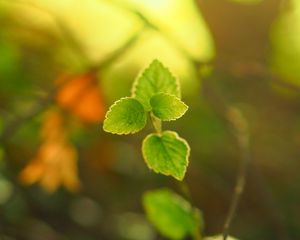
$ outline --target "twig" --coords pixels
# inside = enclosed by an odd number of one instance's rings
[[[184,197],[189,201],[192,206],[194,206],[194,205],[190,191],[188,184],[187,184],[184,179],[183,181],[176,181],[176,182]],[[162,134],[162,124],[161,120],[157,118],[151,113],[150,116],[151,121],[154,129],[157,134],[160,135]],[[202,238],[201,232],[200,225],[199,226],[196,230],[193,236],[194,240],[201,240]]]
[[[42,98],[36,100],[36,104],[26,113],[21,116],[17,117],[7,124],[0,135],[0,143],[6,140],[6,138],[11,137],[18,129],[24,123],[36,115],[40,113],[46,108],[52,104],[54,100],[58,89],[59,89],[65,84],[74,78],[69,77],[56,87],[50,91],[48,95]],[[136,42],[143,30],[142,30],[133,35],[125,44],[115,51],[109,56],[98,64],[90,67],[92,71],[96,71],[113,63],[117,59],[128,49]]]
[[[189,52],[184,48],[180,42],[178,42],[177,38],[173,36],[169,33],[166,31],[164,31],[160,28],[154,24],[143,14],[137,9],[134,7],[127,4],[124,4],[120,2],[114,0],[110,0],[106,2],[110,3],[108,4],[112,4],[119,8],[124,9],[133,14],[142,21],[145,26],[146,27],[153,30],[157,32],[164,38],[168,41],[169,44],[173,45],[173,47],[179,51],[182,55],[186,56],[189,60],[194,61],[196,60],[191,59]]]
[[[186,201],[187,199],[194,208],[195,204],[190,190],[189,186],[184,178],[182,181],[176,181],[177,184],[182,194],[186,199]],[[193,236],[194,240],[202,240],[201,226],[199,223],[199,225],[195,232]],[[197,211],[196,208],[195,211]],[[201,221],[200,222],[201,224]]]
[[[248,125],[246,120],[238,109],[234,108],[229,108],[227,118],[231,124],[233,128],[234,133],[236,137],[237,141],[242,157],[238,172],[235,186],[234,191],[227,216],[224,223],[223,232],[223,240],[226,240],[229,234],[229,230],[233,219],[235,215],[241,196],[243,192],[246,180],[247,171],[250,160],[251,160],[249,146],[249,136]]]
[[[156,117],[151,113],[150,114],[151,123],[152,123],[154,129],[158,135],[161,135],[162,131],[162,121]]]
[[[185,180],[185,179],[181,181],[177,181],[179,189],[180,189],[184,197],[193,205],[194,205],[190,190],[188,185],[186,181]]]
[[[275,228],[278,232],[279,236],[282,236],[282,239],[289,239],[288,232],[286,228],[285,223],[283,219],[283,215],[280,211],[280,209],[277,204],[272,195],[267,184],[259,170],[256,166],[252,166],[250,170],[252,175],[252,181],[256,182],[255,186],[261,198],[265,209],[270,212],[272,220],[275,224]],[[228,100],[224,96],[223,94],[219,93],[217,85],[214,80],[210,78],[208,79],[204,78],[202,84],[203,82],[203,93],[209,101],[220,117],[228,121],[228,117],[226,115],[227,104]],[[261,67],[259,71],[253,71],[253,70],[245,72],[245,75],[249,74],[253,74],[256,76],[264,77],[271,81],[279,84],[284,87],[284,81],[272,75],[266,70],[264,71]],[[249,142],[245,142],[248,144],[239,144],[240,151],[242,152],[244,165],[243,166],[247,170],[251,156]],[[300,88],[299,87],[288,84],[285,86],[291,90],[298,91],[300,92]],[[229,228],[233,217],[229,217],[232,219],[229,222]],[[242,185],[245,185],[245,182],[242,182]],[[239,201],[240,195],[237,200],[237,202]],[[242,162],[240,168],[242,167]],[[249,135],[249,131],[248,134],[245,135]],[[241,195],[242,193],[238,194]],[[246,176],[246,170],[245,173]]]
[[[239,150],[241,154],[241,160],[238,171],[236,179],[236,183],[234,188],[234,192],[231,200],[229,209],[227,214],[225,220],[223,228],[223,240],[225,240],[228,236],[231,224],[236,212],[245,185],[248,166],[251,159],[249,139],[249,134],[248,123],[244,116],[242,115],[241,111],[236,108],[229,106],[227,99],[226,100],[222,94],[217,93],[217,87],[211,79],[203,79],[203,92],[211,102],[211,103],[216,110],[220,117],[229,122],[233,133],[236,139]]]
[[[124,44],[124,45],[119,48],[106,57],[106,58],[99,63],[97,64],[92,65],[91,69],[100,70],[98,69],[104,68],[110,65],[115,61],[129,49],[134,45],[145,30],[145,28],[142,28],[130,37]]]
[[[241,160],[239,168],[237,175],[236,182],[233,195],[231,200],[229,209],[227,214],[225,220],[223,228],[223,240],[227,238],[232,221],[236,213],[237,208],[242,194],[245,186],[247,170],[251,157],[249,146],[249,135],[248,124],[246,120],[238,109],[233,107],[229,107],[226,100],[221,94],[216,93],[217,89],[215,86],[211,87],[208,83],[213,84],[210,80],[203,80],[203,90],[207,97],[210,98],[211,102],[216,110],[220,117],[229,122],[238,145],[241,155]]]

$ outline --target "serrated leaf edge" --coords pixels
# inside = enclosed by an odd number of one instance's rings
[[[165,66],[162,62],[157,59],[153,59],[150,64],[139,72],[139,73],[135,79],[132,85],[131,92],[131,96],[135,98],[136,96],[136,92],[139,81],[140,78],[144,75],[147,70],[149,70],[152,64],[157,61],[158,63],[162,65],[164,69],[166,69],[169,74],[175,79],[176,83],[176,89],[178,92],[180,100],[181,98],[181,89],[179,79],[173,75],[173,74],[168,67]],[[163,93],[165,92],[160,92]]]
[[[175,98],[185,105],[186,109],[181,115],[175,118],[171,118],[166,120],[164,119],[162,119],[155,115],[153,111],[152,111],[153,115],[162,121],[172,121],[176,120],[180,118],[186,113],[189,108],[188,105],[187,105],[178,97],[174,95],[166,93],[160,92],[162,93],[158,93],[154,95],[150,98],[150,104],[152,109],[153,109],[151,102],[151,99],[155,96],[160,94],[164,94],[166,95],[175,97]]]
[[[187,141],[179,136],[177,132],[168,130],[164,131],[161,134],[155,133],[148,134],[144,139],[142,143],[142,154],[145,162],[148,168],[158,174],[161,174],[167,176],[171,176],[175,178],[176,180],[181,181],[184,179],[187,169],[188,165],[189,165],[190,147]],[[161,136],[165,133],[170,133],[174,134],[175,138],[178,140],[179,140],[184,143],[187,148],[186,160],[186,164],[184,169],[184,173],[182,178],[177,177],[171,174],[167,174],[157,171],[151,167],[148,163],[146,159],[146,155],[144,149],[144,144],[146,140],[152,136],[156,136],[163,137]]]
[[[146,120],[145,125],[141,128],[131,132],[132,131],[126,131],[121,133],[119,132],[114,132],[106,130],[104,127],[105,122],[108,118],[108,116],[114,106],[118,104],[118,103],[123,101],[124,100],[129,99],[133,99],[140,103],[144,109],[143,103],[142,105],[136,98],[132,97],[123,97],[113,103],[109,108],[110,109],[106,112],[104,121],[103,122],[103,129],[104,131],[112,134],[121,135],[135,134],[136,133],[143,129],[146,125],[147,121],[147,117]],[[145,113],[146,115],[146,110]]]

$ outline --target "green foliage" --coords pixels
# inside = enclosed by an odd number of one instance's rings
[[[154,172],[163,174],[167,176],[171,176],[180,181],[183,180],[187,169],[190,150],[189,146],[185,140],[179,137],[177,133],[172,131],[162,131],[161,126],[161,121],[170,121],[180,118],[187,111],[188,107],[180,99],[180,89],[179,82],[172,75],[167,68],[162,65],[158,60],[154,60],[135,82],[132,91],[132,97],[123,98],[115,102],[110,108],[106,115],[103,127],[105,131],[117,134],[125,134],[134,133],[144,128],[146,121],[146,114],[148,111],[156,133],[149,134],[144,140],[142,146],[142,153],[148,168],[153,170]],[[200,220],[200,216],[198,210],[192,208],[188,202],[174,193],[168,190],[157,190],[145,194],[144,199],[144,206],[149,219],[160,232],[163,235],[172,239],[182,239],[186,236],[190,235],[198,238],[198,232]]]
[[[175,193],[169,190],[165,189],[160,189],[158,190],[150,191],[144,194],[143,200],[143,204],[149,220],[159,231],[162,235],[171,239],[182,239],[187,236],[195,236],[201,224],[199,220],[200,219],[199,210],[192,208],[189,202],[184,199]]]
[[[142,148],[144,157],[148,167],[156,172],[169,176],[170,175],[179,180],[183,180],[187,168],[190,149],[186,141],[178,136],[176,132],[166,131],[161,134],[161,121],[168,121],[178,119],[187,111],[188,107],[180,99],[180,88],[179,83],[166,67],[157,60],[154,60],[135,82],[133,88],[133,97],[129,97],[123,98],[115,102],[110,108],[106,115],[103,127],[105,131],[117,134],[128,134],[137,132],[146,126],[146,113],[150,112],[151,119],[157,133],[148,135],[143,142]]]
[[[143,107],[140,102],[133,98],[122,98],[111,106],[108,112],[107,112],[103,127],[105,131],[110,132],[116,134],[128,134],[137,132],[145,127],[147,118],[146,113]]]
[[[187,143],[184,139],[180,138],[176,132],[166,131],[161,134],[151,134],[146,137],[143,142],[142,149],[143,155],[146,162],[149,168],[154,170],[154,172],[161,173],[165,175],[170,175],[178,180],[182,180],[184,177],[188,163],[188,160],[190,149]]]
[[[299,39],[300,33],[300,0],[292,0],[288,2],[290,6],[287,12],[278,16],[272,27],[271,32],[272,53],[270,61],[272,65],[274,73],[277,73],[282,81],[285,81],[289,84],[300,86],[300,70],[299,72],[300,64],[300,43]]]
[[[163,121],[168,121],[175,120],[179,118],[184,115],[184,113],[188,110],[188,106],[185,104],[178,98],[172,95],[163,93],[161,93],[154,95],[150,100],[150,102],[152,109],[153,114],[158,118]]]
[[[151,110],[150,100],[155,94],[160,93],[165,93],[180,97],[180,89],[178,80],[171,74],[169,70],[162,65],[158,60],[154,60],[150,65],[143,73],[140,77],[139,76],[134,84],[132,93],[134,97],[140,101],[144,106],[147,111]]]

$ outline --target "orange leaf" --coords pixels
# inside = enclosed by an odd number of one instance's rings
[[[71,191],[75,191],[79,189],[80,183],[77,173],[78,172],[77,165],[77,152],[73,145],[67,142],[67,134],[63,124],[63,120],[61,116],[58,112],[47,112],[45,120],[42,129],[42,143],[36,155],[23,170],[20,174],[20,180],[23,184],[30,185],[37,182],[48,192],[54,192],[61,184]]]
[[[103,100],[103,97],[97,84],[96,74],[94,72],[90,72],[75,77],[69,76],[69,78],[64,77],[65,83],[63,83],[57,94],[56,99],[59,105],[64,108],[68,110],[73,114],[80,118],[83,121],[89,123],[96,123],[102,121],[104,118],[105,112]]]

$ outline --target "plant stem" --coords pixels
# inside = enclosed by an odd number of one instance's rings
[[[227,114],[227,118],[232,125],[242,157],[242,160],[240,164],[233,195],[228,213],[224,223],[223,232],[223,240],[226,240],[229,234],[229,230],[233,219],[235,215],[240,199],[243,192],[246,181],[246,178],[248,166],[251,159],[250,155],[249,144],[249,135],[248,126],[247,122],[238,109],[234,108],[229,108]]]
[[[161,120],[157,118],[151,113],[150,112],[150,116],[152,124],[157,134],[161,135],[162,131],[162,124]]]
[[[189,201],[192,206],[194,206],[192,198],[189,187],[185,180],[181,181],[176,181],[184,197]],[[150,114],[150,118],[153,126],[155,130],[158,135],[161,135],[162,131],[162,121],[156,117],[151,113]],[[193,235],[193,239],[196,240],[202,240],[201,230],[200,227],[200,223],[199,226]]]
[[[190,201],[192,205],[193,203],[193,202],[189,187],[186,181],[184,180],[180,181],[177,181],[179,187],[182,193],[187,200],[189,200],[189,203]]]
[[[192,206],[195,206],[194,201],[193,201],[189,186],[185,180],[181,180],[183,181],[177,181],[178,186],[183,196],[189,201]],[[193,236],[193,239],[196,240],[202,240],[201,227],[202,222],[199,218],[199,223],[200,223]],[[197,211],[197,209],[194,210]]]

